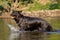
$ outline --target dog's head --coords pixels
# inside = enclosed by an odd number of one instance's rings
[[[12,11],[11,16],[16,17],[21,17],[22,15],[22,13],[21,15],[22,11]]]

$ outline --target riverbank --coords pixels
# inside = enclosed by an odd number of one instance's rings
[[[23,14],[26,16],[37,17],[56,17],[60,16],[60,10],[39,10],[37,11],[33,11],[31,12],[27,11],[23,11]]]

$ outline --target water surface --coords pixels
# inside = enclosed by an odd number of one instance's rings
[[[0,19],[0,40],[60,40],[60,33],[49,33],[51,34],[44,32],[21,32],[15,33],[11,33],[9,27],[6,25],[9,24],[14,25],[16,28],[17,26],[14,20],[12,19]],[[60,29],[60,18],[59,17],[56,17],[52,18],[43,18],[45,19],[52,25],[54,29]]]

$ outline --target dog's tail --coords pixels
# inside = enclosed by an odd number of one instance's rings
[[[46,29],[47,32],[54,32],[54,28],[50,25],[48,25],[48,27]]]

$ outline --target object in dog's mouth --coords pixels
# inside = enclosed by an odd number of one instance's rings
[[[11,14],[10,15],[11,18],[15,18],[15,15]]]
[[[15,18],[14,17],[10,15],[11,18]]]
[[[11,18],[15,18],[13,17],[11,16]]]

